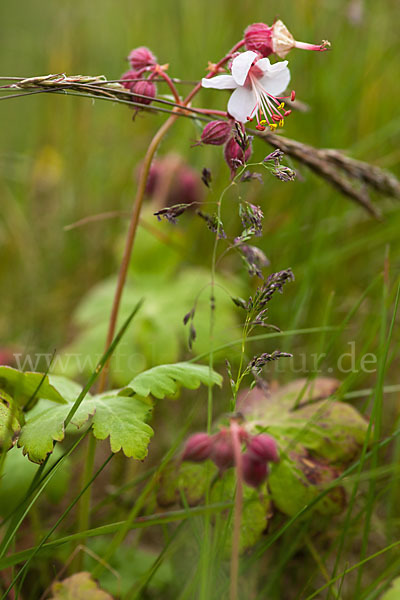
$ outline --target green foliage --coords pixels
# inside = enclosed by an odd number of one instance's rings
[[[202,384],[222,385],[222,377],[214,371],[210,372],[209,367],[190,363],[179,363],[168,365],[160,365],[133,378],[127,388],[92,396],[87,394],[74,415],[70,423],[79,429],[91,419],[93,434],[99,441],[110,437],[111,452],[123,451],[126,457],[142,460],[146,457],[148,444],[153,434],[152,428],[146,423],[152,413],[152,401],[146,398],[151,395],[157,398],[176,395],[180,386],[195,390]],[[51,382],[64,397],[63,404],[56,404],[48,399],[40,399],[34,407],[27,413],[25,421],[18,438],[18,444],[33,462],[41,463],[53,451],[54,443],[63,441],[65,436],[64,422],[81,390],[79,385],[61,376],[50,376]],[[8,408],[4,406],[5,413],[3,419],[6,427],[9,417]],[[19,433],[19,422],[15,420],[15,433]],[[0,419],[2,417],[0,404]]]
[[[86,572],[78,572],[60,582],[57,582],[52,585],[51,591],[52,595],[50,600],[87,600],[89,597],[93,600],[112,600],[112,596],[99,588],[98,584],[92,579],[90,573]]]
[[[52,379],[50,376],[34,372],[23,372],[7,366],[0,366],[0,389],[4,390],[8,393],[22,406],[29,400],[34,397],[47,399],[61,404],[65,402],[63,394],[67,385],[64,380],[57,377]],[[58,386],[63,386],[59,391]]]
[[[151,404],[137,397],[125,397],[106,393],[92,398],[95,405],[95,413],[93,419],[93,432],[96,438],[102,440],[110,436],[110,445],[113,453],[122,450],[127,457],[142,460],[146,457],[148,444],[153,434],[153,430],[145,421],[149,418],[152,408]]]
[[[19,448],[15,447],[6,454],[1,481],[0,506],[0,514],[5,517],[22,501],[37,470],[37,466],[27,459]],[[70,477],[70,470],[71,464],[70,460],[64,460],[62,468],[58,469],[45,488],[45,492],[47,499],[54,503],[58,503],[63,497],[67,490]],[[48,464],[50,468],[57,461],[63,453],[60,447],[56,446]]]
[[[150,426],[145,423],[151,412],[151,405],[136,397],[124,397],[113,394],[105,394],[98,396],[87,396],[80,405],[71,422],[78,428],[82,427],[92,416],[93,432],[95,437],[102,440],[110,437],[111,451],[116,452],[122,449],[126,456],[141,459],[145,458],[148,444],[153,432]],[[42,463],[47,455],[53,451],[54,441],[61,442],[65,436],[64,421],[74,402],[70,401],[65,405],[55,406],[48,401],[42,399],[28,415],[19,437],[18,444],[33,462]]]
[[[135,393],[144,397],[151,395],[160,400],[166,396],[174,396],[178,393],[180,385],[188,389],[197,389],[202,383],[206,385],[222,385],[222,379],[221,375],[205,366],[186,362],[188,363],[180,363],[156,366],[136,376],[130,381],[126,387],[121,390],[120,394]]]

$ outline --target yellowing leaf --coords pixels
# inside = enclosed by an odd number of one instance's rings
[[[61,582],[57,582],[53,584],[51,589],[52,593],[50,600],[89,600],[113,600],[111,595],[99,588],[97,583],[92,579],[90,573],[86,572],[79,572],[65,579]]]

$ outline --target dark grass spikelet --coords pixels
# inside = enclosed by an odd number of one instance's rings
[[[195,307],[194,307],[183,317],[183,322],[185,326],[189,323],[188,344],[189,351],[190,350],[192,350],[193,344],[196,339],[197,335],[197,333],[193,323],[195,314]]]
[[[248,373],[252,372],[254,376],[259,376],[263,368],[267,363],[275,361],[281,358],[292,358],[293,356],[292,354],[276,350],[272,353],[264,353],[258,356],[256,356],[251,360],[246,369]]]
[[[196,214],[206,222],[207,226],[212,232],[217,234],[219,239],[226,239],[226,234],[223,228],[223,223],[219,218],[217,214],[210,215],[210,214],[202,212],[203,211],[198,210]]]
[[[239,248],[244,262],[248,270],[250,277],[255,275],[262,279],[263,277],[261,269],[267,266],[271,263],[261,249],[255,246],[251,245],[243,244]]]
[[[240,237],[242,238],[249,235],[262,236],[262,223],[264,215],[260,207],[252,204],[248,202],[242,202],[239,206],[239,216],[241,220],[244,231]]]
[[[253,325],[260,325],[264,327],[268,309],[267,305],[277,290],[280,294],[281,293],[286,282],[295,280],[292,270],[289,268],[272,274],[268,278],[256,291],[255,297],[250,297],[247,303],[246,309],[250,316]]]
[[[254,172],[249,171],[251,170],[246,170],[242,175],[240,178],[240,182],[250,182],[256,179],[259,183],[263,184],[264,182],[262,177],[260,173]]]
[[[208,168],[204,167],[202,170],[202,174],[201,179],[205,186],[209,188],[210,188],[212,180],[212,176],[211,172]]]
[[[281,181],[286,182],[294,181],[296,178],[296,171],[286,166],[280,165],[279,166],[275,168],[271,171],[272,175],[273,175]]]
[[[177,204],[170,207],[165,207],[154,213],[153,213],[157,218],[160,221],[162,217],[168,221],[173,224],[177,224],[177,218],[185,212],[192,204]]]

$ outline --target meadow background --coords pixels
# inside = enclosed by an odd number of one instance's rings
[[[343,149],[355,158],[371,162],[400,176],[399,39],[400,5],[397,0],[368,1],[346,0],[282,0],[279,4],[254,1],[205,0],[198,2],[164,0],[92,2],[22,0],[0,3],[0,76],[29,76],[56,73],[100,75],[116,80],[127,67],[125,57],[134,46],[148,45],[162,63],[170,63],[170,75],[194,81],[204,75],[207,61],[218,61],[241,37],[245,26],[256,21],[271,22],[278,15],[298,40],[317,43],[326,38],[333,44],[331,53],[292,51],[288,57],[297,98],[309,105],[309,112],[296,112],[286,121],[284,135],[318,147]],[[66,232],[65,226],[102,211],[129,211],[134,192],[137,166],[164,115],[140,114],[133,123],[129,108],[101,100],[39,94],[0,102],[0,277],[1,287],[0,344],[25,353],[50,352],[61,349],[75,337],[70,316],[89,289],[117,271],[126,224],[123,218],[105,220]],[[291,266],[297,280],[271,308],[270,321],[285,330],[319,326],[325,323],[339,325],[381,271],[388,256],[390,287],[384,300],[379,280],[333,345],[323,373],[344,378],[337,365],[338,356],[349,351],[349,342],[355,342],[356,354],[382,351],[382,321],[390,319],[399,276],[400,208],[396,200],[373,197],[383,214],[382,221],[373,220],[356,205],[301,166],[297,181],[285,184],[265,175],[264,187],[248,193],[262,206],[265,216],[263,238],[256,241],[270,259],[272,272]],[[189,148],[200,132],[190,120],[181,119],[170,132],[158,154],[181,153],[199,174],[206,165],[214,174],[216,194],[227,184],[229,174],[218,147]],[[177,225],[179,240],[185,249],[178,258],[184,265],[209,267],[213,244],[202,222],[188,215]],[[280,349],[308,355],[321,350],[321,337],[296,335],[285,340]],[[385,395],[383,425],[387,433],[399,414],[399,393]],[[395,327],[385,385],[397,385],[399,332]],[[202,92],[193,104],[224,108],[227,96],[222,92]],[[376,374],[360,371],[352,375],[348,388],[352,391],[373,386]],[[151,255],[134,251],[133,260],[144,274],[158,271]],[[249,293],[252,285],[239,262],[230,260],[222,267],[240,279]],[[298,376],[282,365],[280,374],[270,370],[270,377],[283,382]],[[236,222],[226,201],[222,212],[228,229],[233,230]],[[270,148],[256,140],[254,158],[261,160]],[[166,447],[174,432],[164,432]],[[168,233],[172,226],[163,222],[161,230]],[[150,205],[145,218],[152,220]]]

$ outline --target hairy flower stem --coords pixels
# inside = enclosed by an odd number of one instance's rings
[[[240,539],[240,533],[243,505],[243,470],[241,450],[241,445],[239,435],[239,426],[236,420],[232,420],[230,425],[236,468],[236,489],[234,511],[233,531],[230,570],[230,591],[229,600],[237,600],[239,565]]]

